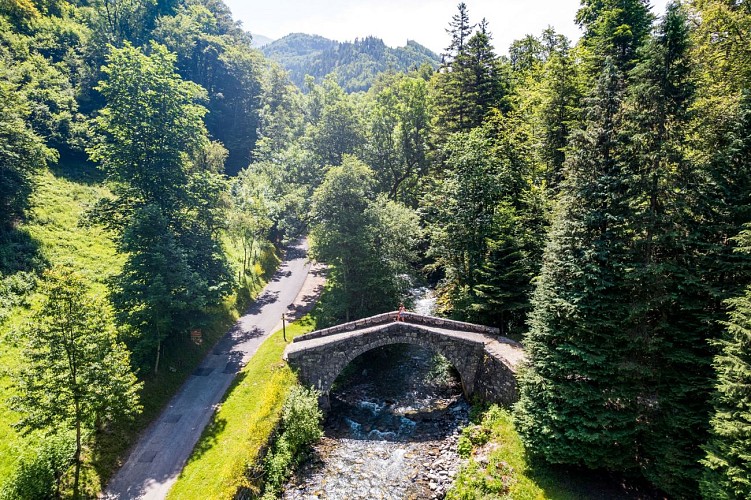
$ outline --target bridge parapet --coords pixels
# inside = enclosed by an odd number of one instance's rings
[[[410,312],[402,312],[402,318],[404,323],[421,325],[438,328],[494,335],[500,335],[500,331],[498,328],[453,320],[418,314]],[[364,329],[374,326],[395,322],[399,314],[398,311],[394,311],[354,321],[319,330],[296,337],[292,342],[300,342],[317,338]]]
[[[342,325],[299,337],[285,349],[284,358],[298,373],[300,381],[305,385],[312,385],[322,393],[322,405],[326,407],[330,388],[339,374],[354,358],[367,351],[386,345],[405,343],[427,348],[444,355],[459,373],[465,395],[469,397],[475,395],[487,401],[510,404],[517,400],[517,392],[515,376],[517,368],[524,360],[523,347],[516,342],[497,335],[488,335],[487,331],[498,332],[492,328],[408,313],[403,315],[406,321],[394,321],[397,313],[387,313],[379,316]]]

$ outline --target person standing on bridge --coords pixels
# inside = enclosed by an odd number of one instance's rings
[[[406,309],[403,303],[400,303],[397,316],[396,319],[396,321],[404,321],[404,317],[403,315],[406,310]]]

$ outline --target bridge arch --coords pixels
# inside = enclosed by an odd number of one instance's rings
[[[386,335],[370,335],[364,338],[365,342],[358,342],[345,351],[336,351],[344,353],[333,357],[327,370],[320,372],[320,377],[313,382],[316,388],[324,394],[328,394],[335,380],[347,366],[359,356],[380,347],[399,344],[409,344],[424,348],[444,356],[457,371],[461,381],[464,394],[470,397],[474,392],[474,384],[475,378],[481,358],[482,345],[473,345],[457,346],[454,341],[421,331],[416,328],[401,324],[395,324]]]
[[[297,371],[301,384],[313,386],[322,393],[322,404],[327,407],[329,392],[336,378],[356,357],[379,347],[395,344],[412,344],[442,354],[459,373],[464,394],[469,397],[476,394],[486,400],[503,403],[513,402],[516,398],[515,366],[524,358],[520,344],[497,336],[497,330],[487,327],[407,313],[403,316],[406,321],[395,321],[396,313],[387,313],[308,334],[297,338],[285,351],[284,358]]]

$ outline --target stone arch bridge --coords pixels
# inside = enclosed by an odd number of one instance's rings
[[[517,400],[516,370],[525,357],[521,344],[500,336],[497,328],[409,313],[402,313],[403,321],[396,321],[398,312],[390,312],[298,336],[285,350],[284,357],[291,367],[297,370],[300,380],[304,385],[313,386],[322,393],[322,406],[328,406],[328,395],[334,381],[345,367],[358,356],[375,348],[387,345],[404,343],[417,345],[437,352],[446,357],[459,373],[464,393],[468,397],[475,396],[487,401],[508,404]]]

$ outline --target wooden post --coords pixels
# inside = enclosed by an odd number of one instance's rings
[[[283,338],[285,342],[287,342],[286,335],[285,314],[282,314],[281,317],[283,325]]]

